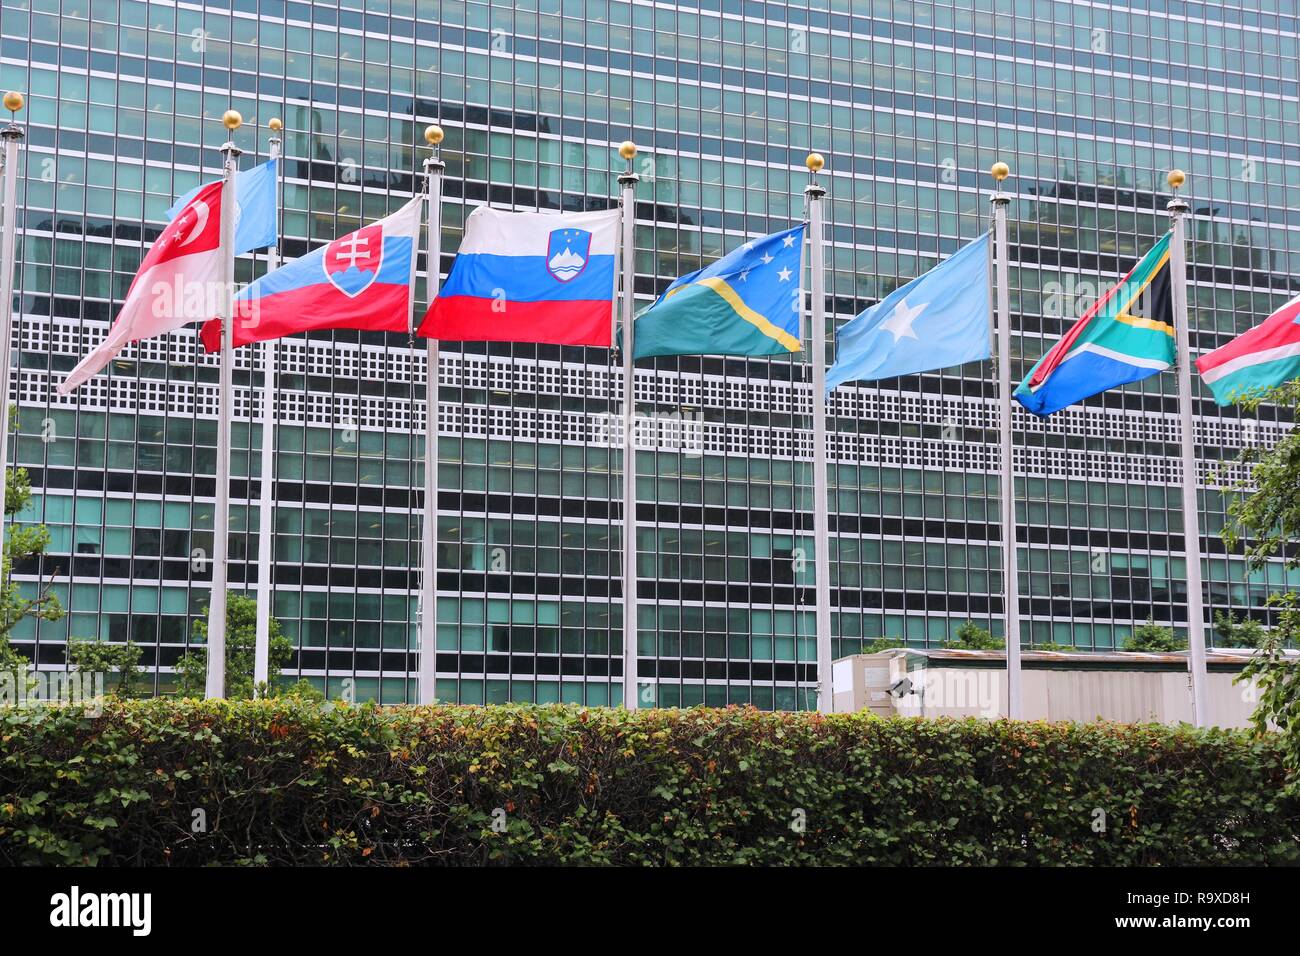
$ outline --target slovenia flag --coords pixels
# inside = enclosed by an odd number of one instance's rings
[[[450,341],[505,341],[610,347],[611,323],[616,279],[615,258],[620,214],[618,210],[559,214],[502,211],[480,206],[469,215],[461,247],[446,282],[418,328],[421,336]]]

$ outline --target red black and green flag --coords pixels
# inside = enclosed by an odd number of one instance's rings
[[[1300,377],[1300,295],[1276,311],[1262,323],[1221,347],[1199,358],[1196,364],[1203,380],[1213,393],[1219,405],[1231,404],[1235,399],[1260,393],[1270,388]]]

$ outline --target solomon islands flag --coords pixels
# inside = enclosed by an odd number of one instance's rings
[[[408,332],[414,273],[414,251],[420,227],[423,197],[417,197],[393,214],[322,246],[256,280],[237,294],[234,303],[233,345],[237,346],[308,331],[348,328],[369,331]],[[207,352],[221,351],[221,320],[213,319],[203,325],[201,336]]]
[[[633,358],[697,354],[755,356],[800,352],[800,320],[803,309],[801,257],[806,226],[802,224],[791,229],[748,242],[712,264],[675,280],[658,300],[635,319]]]
[[[1167,233],[1135,266],[1123,280],[1104,294],[1036,364],[1013,394],[1028,411],[1043,417],[1108,389],[1144,379],[1172,366],[1176,355],[1169,271],[1169,247],[1171,235]]]
[[[419,326],[419,335],[445,341],[501,341],[610,347],[616,275],[615,258],[620,210],[560,214],[503,211],[480,206],[467,217],[462,243],[447,279]]]

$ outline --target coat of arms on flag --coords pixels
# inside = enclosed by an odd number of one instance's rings
[[[365,291],[378,277],[383,258],[384,240],[382,223],[376,223],[362,228],[330,243],[324,248],[323,263],[326,277],[333,286],[352,299]]]
[[[576,278],[587,267],[591,238],[590,231],[578,229],[557,229],[551,231],[547,253],[547,269],[560,282],[568,282]]]

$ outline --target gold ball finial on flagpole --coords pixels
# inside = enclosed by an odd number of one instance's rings
[[[805,161],[805,165],[811,173],[815,174],[823,169],[825,164],[824,158],[821,153],[812,152],[807,155]]]
[[[1173,169],[1167,173],[1167,183],[1175,192],[1186,182],[1186,175],[1184,171],[1180,169]]]
[[[1009,176],[1011,171],[1009,165],[1004,162],[998,161],[991,166],[989,171],[991,176],[996,182],[1000,184]]]
[[[283,129],[283,122],[278,118],[273,118],[268,121],[268,128],[273,132],[277,132],[277,133]]]
[[[229,109],[223,114],[222,121],[224,126],[230,131],[235,131],[242,125],[243,121],[242,115],[238,111],[233,109]]]
[[[637,155],[637,147],[635,143],[629,139],[620,144],[618,151],[620,156],[626,160],[631,160]]]
[[[23,95],[16,91],[11,91],[4,94],[3,101],[4,108],[8,110],[12,113],[16,113],[22,110],[25,104],[25,100]]]
[[[424,140],[431,146],[439,146],[443,140],[445,136],[443,129],[437,124],[429,124],[424,131]]]

